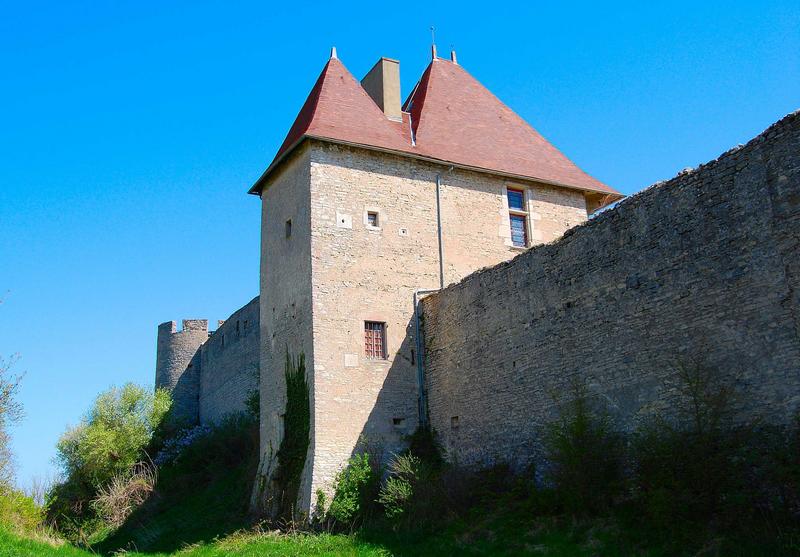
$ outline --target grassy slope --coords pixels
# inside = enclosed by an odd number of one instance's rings
[[[131,557],[166,557],[170,555],[185,557],[221,557],[225,556],[238,557],[274,556],[323,556],[334,555],[366,557],[376,557],[389,555],[386,551],[380,548],[345,535],[323,535],[309,536],[299,535],[281,536],[251,534],[246,536],[235,535],[223,540],[208,544],[185,548],[174,553],[125,553]],[[24,539],[0,530],[0,557],[90,557],[97,555],[66,544],[56,547],[40,542]]]
[[[769,541],[748,540],[749,546],[737,540],[726,540],[681,528],[670,534],[643,531],[634,519],[621,517],[589,520],[544,516],[537,500],[513,492],[493,494],[459,517],[436,519],[436,527],[426,524],[416,531],[395,532],[375,526],[354,535],[304,534],[285,535],[235,532],[250,525],[246,508],[257,459],[257,429],[251,428],[242,430],[235,427],[200,444],[194,453],[187,455],[182,466],[161,471],[158,493],[132,515],[123,526],[95,543],[92,554],[67,545],[55,547],[14,536],[0,530],[0,556],[87,557],[98,554],[109,555],[121,549],[136,550],[126,555],[142,557],[177,555],[184,557],[252,557],[266,555],[341,555],[350,556],[433,555],[469,555],[628,556],[657,557],[679,555],[769,555],[773,557],[791,554],[783,544]]]
[[[354,535],[306,534],[235,533],[223,538],[197,543],[172,552],[125,553],[131,557],[249,557],[278,555],[283,556],[343,556],[386,557],[394,555],[527,555],[568,557],[577,556],[597,556],[620,557],[624,556],[661,557],[680,555],[754,556],[761,555],[777,556],[793,554],[772,544],[739,545],[731,540],[712,540],[701,549],[695,547],[690,550],[667,539],[656,540],[638,531],[622,527],[619,522],[608,520],[574,521],[569,519],[535,518],[518,511],[523,509],[511,507],[475,510],[467,517],[450,522],[439,531],[426,533],[400,533],[373,530]],[[94,554],[68,546],[54,547],[14,536],[0,530],[0,557],[36,556],[47,557],[89,557]]]
[[[185,452],[178,464],[161,470],[155,492],[144,505],[135,511],[120,528],[106,536],[101,533],[91,549],[101,553],[111,553],[120,549],[154,552],[171,552],[188,545],[206,542],[232,533],[249,525],[248,504],[258,461],[258,431],[255,423],[227,423],[207,438],[197,442],[197,446]]]

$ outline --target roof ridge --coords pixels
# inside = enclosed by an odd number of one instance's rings
[[[376,102],[340,60],[331,57],[326,64],[272,162],[250,191],[255,194],[261,190],[273,169],[305,138],[310,138],[399,154],[493,174],[603,194],[616,198],[622,197],[619,193],[583,171],[531,125],[461,66],[443,58],[430,61],[401,110],[409,114],[410,126],[406,117],[400,123],[389,120]]]

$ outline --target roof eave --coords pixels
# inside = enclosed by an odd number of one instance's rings
[[[246,193],[260,196],[263,189],[263,183],[271,172],[293,152],[304,140],[313,136],[305,134],[301,136],[278,156],[268,167]]]
[[[533,181],[544,184],[608,196],[609,203],[620,200],[626,196],[615,190],[609,191],[577,186],[532,176],[521,175],[482,167],[478,167],[410,152],[364,144],[313,134],[306,134],[301,137],[272,162],[252,187],[248,190],[248,194],[260,195],[263,190],[263,183],[271,172],[298,146],[306,139],[315,139],[368,150],[413,158],[417,160],[450,166],[461,169],[526,181]]]

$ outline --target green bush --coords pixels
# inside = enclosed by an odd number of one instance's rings
[[[79,425],[66,431],[57,443],[57,459],[64,473],[65,480],[54,486],[48,494],[46,507],[48,520],[68,539],[84,542],[88,532],[95,530],[102,522],[91,503],[101,489],[109,484],[113,478],[127,475],[141,459],[148,460],[144,450],[152,444],[154,434],[161,426],[171,406],[171,398],[168,392],[160,389],[154,392],[132,384],[127,384],[121,388],[112,388],[98,396],[89,412]]]
[[[220,423],[213,426],[208,433],[199,437],[181,450],[180,457],[159,469],[158,491],[167,491],[171,494],[189,493],[204,487],[228,471],[241,465],[243,459],[258,453],[259,438],[257,421],[249,414],[236,413],[226,416]]]
[[[245,401],[245,406],[247,413],[254,417],[258,419],[260,415],[260,393],[258,389],[254,389],[249,392]]]
[[[378,501],[383,506],[384,514],[393,529],[412,527],[418,528],[422,524],[433,524],[445,514],[455,514],[467,507],[470,497],[474,498],[476,491],[475,486],[470,485],[471,476],[456,467],[446,465],[442,457],[440,447],[433,432],[427,428],[420,427],[408,438],[409,448],[404,452],[393,457],[388,467],[387,474],[379,490]]]
[[[32,498],[17,490],[4,485],[0,490],[0,526],[22,535],[29,535],[41,527],[44,521],[44,514],[42,508],[38,506]]]
[[[591,410],[585,389],[582,385],[575,385],[573,399],[561,406],[559,418],[549,425],[544,438],[545,456],[548,466],[545,471],[548,482],[554,489],[565,511],[575,514],[595,513],[608,509],[621,494],[624,487],[624,445],[621,437],[613,428],[609,416],[601,410]]]
[[[800,414],[797,414],[790,429],[772,431],[770,437],[772,441],[767,446],[763,453],[771,455],[767,460],[764,472],[766,483],[767,500],[762,505],[768,512],[786,517],[800,518]]]
[[[729,388],[718,385],[713,370],[697,366],[689,367],[679,366],[681,397],[677,414],[671,419],[656,417],[643,423],[634,435],[632,446],[633,454],[635,492],[642,509],[656,525],[667,527],[684,523],[719,521],[729,522],[750,517],[758,486],[749,483],[750,469],[757,466],[757,442],[748,426],[734,426],[728,418],[733,395]]]
[[[755,464],[747,459],[745,445],[737,431],[715,431],[701,432],[658,421],[649,423],[638,431],[633,446],[635,469],[634,478],[637,497],[645,513],[659,526],[667,526],[683,522],[705,521],[723,518],[735,518],[737,514],[751,508],[748,501],[754,493],[746,484],[749,464]]]
[[[100,487],[116,475],[127,472],[141,459],[143,450],[151,440],[154,432],[166,415],[171,405],[169,392],[160,389],[153,393],[148,389],[129,383],[120,388],[112,388],[98,396],[92,408],[81,424],[66,431],[57,443],[57,458],[67,476],[84,480],[91,486]]]
[[[334,483],[334,495],[327,512],[327,516],[341,526],[352,528],[360,524],[372,514],[378,493],[380,481],[380,474],[366,452],[352,456],[345,467],[337,474]]]
[[[389,466],[389,475],[380,489],[378,501],[383,505],[387,518],[396,520],[406,515],[411,508],[416,489],[422,481],[422,461],[411,453],[395,457]]]
[[[209,541],[215,538],[252,525],[253,519],[249,512],[249,503],[259,459],[259,441],[258,422],[251,416],[243,413],[226,416],[220,423],[207,427],[207,432],[194,438],[183,447],[178,458],[168,462],[159,469],[153,495],[127,517],[121,527],[92,547],[97,553],[108,554],[131,548],[148,553],[176,551],[186,545]]]

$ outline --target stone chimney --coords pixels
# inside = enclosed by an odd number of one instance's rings
[[[402,122],[400,81],[399,72],[399,61],[382,57],[373,67],[361,81],[361,85],[389,119]]]

